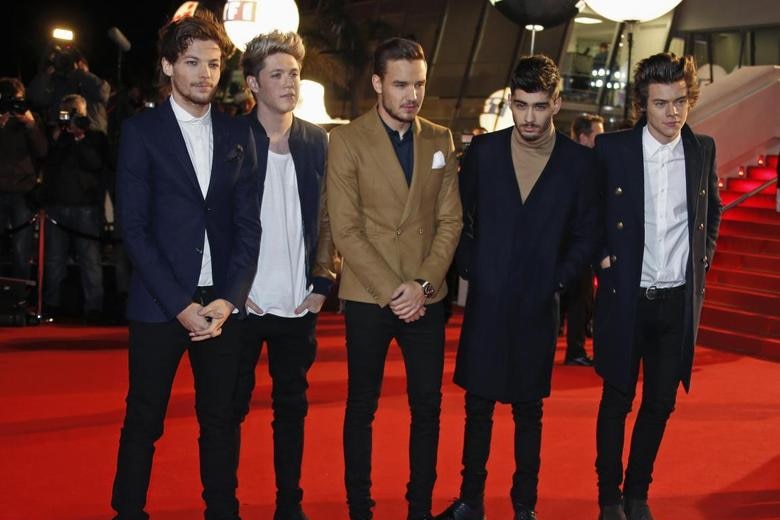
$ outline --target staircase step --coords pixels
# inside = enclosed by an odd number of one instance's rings
[[[780,217],[774,222],[760,222],[732,220],[722,220],[719,228],[720,236],[731,235],[749,236],[754,237],[776,239],[780,238]]]
[[[765,239],[747,236],[725,235],[721,235],[717,242],[717,247],[719,251],[731,251],[749,253],[751,254],[777,256],[780,261],[780,239]],[[780,262],[778,262],[778,266],[780,269]]]
[[[775,210],[766,208],[755,208],[739,206],[726,211],[723,215],[724,219],[757,221],[766,221],[771,222],[780,220],[780,215]]]
[[[697,344],[712,348],[727,350],[737,352],[744,355],[748,355],[778,361],[780,361],[780,340],[772,338],[751,335],[709,326],[701,326],[698,333]]]
[[[780,258],[767,255],[756,255],[724,250],[720,250],[716,249],[715,257],[713,263],[713,268],[720,267],[734,269],[743,269],[762,272],[773,273],[780,272]]]
[[[763,192],[752,196],[739,203],[739,207],[766,208],[774,210],[776,206],[776,195],[764,194]],[[720,193],[722,203],[725,205],[735,200],[744,195],[744,193],[728,190],[722,190]]]
[[[772,316],[761,313],[754,313],[732,308],[721,306],[705,301],[702,313],[701,324],[709,327],[722,329],[761,337],[780,338],[780,317]]]
[[[707,281],[721,285],[734,286],[751,290],[756,290],[774,293],[780,295],[780,275],[753,271],[729,269],[718,267],[714,267],[707,273]]]
[[[765,166],[749,166],[747,169],[747,173],[746,178],[753,180],[762,180],[766,181],[777,177],[777,169],[775,166],[774,168]]]
[[[741,193],[746,193],[758,188],[763,185],[767,181],[745,179],[741,178],[730,178],[725,179],[726,185],[726,190]],[[769,194],[775,196],[777,189],[777,185],[773,184],[761,191],[760,194]],[[721,194],[723,194],[725,190],[721,190]]]
[[[711,283],[707,285],[706,294],[706,298],[713,303],[723,306],[738,308],[745,311],[763,313],[774,316],[780,316],[780,295],[762,291],[745,289],[732,286],[723,285],[716,283]]]

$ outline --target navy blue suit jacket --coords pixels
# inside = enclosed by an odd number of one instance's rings
[[[217,297],[231,302],[243,316],[247,296],[255,273],[258,254],[260,229],[257,191],[255,146],[248,127],[243,119],[232,119],[212,108],[213,153],[211,177],[207,195],[204,199],[182,134],[169,100],[154,108],[137,115],[123,123],[117,171],[118,214],[126,249],[134,268],[128,296],[127,315],[130,320],[146,322],[163,322],[172,320],[191,303],[200,275],[205,231],[209,239],[214,287]]]
[[[329,294],[335,275],[332,261],[335,254],[327,218],[326,203],[324,199],[326,154],[328,141],[326,132],[318,126],[295,117],[290,130],[288,143],[295,167],[302,219],[306,260],[305,270],[307,278],[307,286],[313,283],[313,292],[325,295]],[[260,123],[254,111],[245,116],[252,131],[256,146],[258,169],[258,201],[262,202],[270,141],[266,131]]]
[[[603,241],[594,262],[599,282],[594,312],[594,353],[596,370],[609,384],[631,392],[632,349],[634,341],[638,296],[642,271],[645,238],[644,191],[644,166],[642,134],[646,121],[642,120],[633,129],[599,135],[596,140],[596,151],[603,211]],[[686,124],[681,131],[685,160],[686,195],[690,252],[686,272],[685,313],[680,318],[684,322],[685,335],[680,348],[682,367],[679,377],[685,388],[689,389],[694,349],[704,295],[705,275],[713,258],[722,209],[719,193],[715,159],[715,143],[711,137],[695,134]],[[611,257],[611,268],[599,269],[601,258]]]
[[[467,151],[460,176],[460,192],[463,205],[464,226],[457,252],[457,265],[461,276],[470,282],[455,370],[455,382],[473,394],[503,402],[534,401],[549,395],[557,334],[557,294],[561,286],[573,282],[590,262],[598,241],[597,185],[592,151],[559,133],[547,164],[525,201],[521,199],[511,152],[512,128],[475,137]]]

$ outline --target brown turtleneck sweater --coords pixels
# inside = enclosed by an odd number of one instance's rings
[[[550,124],[549,132],[532,142],[524,140],[517,128],[512,129],[511,148],[512,160],[517,181],[522,201],[525,202],[529,194],[538,180],[551,155],[555,142],[556,137],[554,125]]]

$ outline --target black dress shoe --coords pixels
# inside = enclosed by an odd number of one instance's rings
[[[537,520],[536,513],[531,509],[519,504],[514,504],[515,513],[514,520]]]
[[[570,366],[581,366],[588,367],[593,366],[593,359],[586,355],[573,358],[567,358],[564,362],[565,365]]]
[[[599,520],[627,520],[627,518],[622,505],[609,505],[601,507],[600,515],[599,516]]]
[[[297,510],[289,511],[276,510],[273,517],[273,520],[308,520],[308,518],[302,510],[303,509],[298,508]]]
[[[484,507],[472,507],[461,500],[455,500],[445,511],[434,517],[434,520],[485,520]]]
[[[626,499],[625,504],[625,511],[627,520],[654,520],[654,518],[647,503],[647,500],[635,499]]]

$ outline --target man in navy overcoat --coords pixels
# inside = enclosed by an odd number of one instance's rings
[[[653,520],[646,501],[655,461],[669,416],[674,409],[679,382],[689,389],[694,348],[704,293],[704,278],[714,253],[721,213],[715,164],[715,144],[711,137],[696,134],[684,123],[699,94],[693,57],[680,58],[670,54],[657,54],[637,63],[633,98],[635,115],[640,119],[633,129],[599,136],[595,142],[604,212],[604,242],[597,255],[599,284],[594,315],[594,342],[595,368],[604,381],[597,426],[597,472],[602,520]],[[643,397],[631,437],[631,447],[624,479],[622,460],[626,417],[631,408],[639,373],[640,361],[643,368]]]
[[[495,401],[512,404],[515,423],[515,471],[511,494],[517,520],[535,519],[542,425],[542,399],[550,394],[551,376],[557,336],[557,310],[559,293],[580,275],[595,253],[597,222],[596,182],[592,152],[555,130],[552,118],[560,110],[559,71],[551,58],[537,55],[521,59],[511,80],[511,106],[515,124],[512,128],[475,137],[465,157],[459,181],[464,215],[464,227],[457,253],[459,274],[470,282],[455,372],[455,382],[466,390],[466,421],[460,498],[437,518],[463,520],[484,519],[484,489]]]

